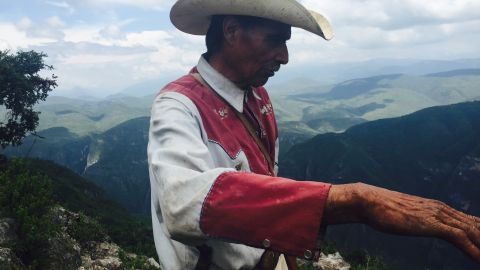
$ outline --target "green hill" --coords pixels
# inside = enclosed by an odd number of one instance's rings
[[[51,128],[37,133],[44,138],[27,137],[20,147],[5,149],[4,153],[8,156],[31,157],[53,161],[66,167],[104,189],[107,194],[120,203],[133,214],[150,215],[150,196],[146,148],[148,139],[148,116],[127,121],[101,134],[94,134],[87,136],[79,136],[70,132],[65,128]]]
[[[341,183],[355,182],[360,181],[403,192],[441,200],[457,208],[472,214],[480,215],[480,129],[480,101],[430,108],[402,117],[375,121],[355,126],[340,134],[329,134],[319,135],[304,143],[294,146],[285,156],[280,165],[280,174],[285,177]],[[390,236],[375,232],[364,226],[350,225],[329,228],[329,235],[342,248],[364,248],[375,254],[385,256],[390,263],[398,265],[402,269],[477,269],[473,262],[449,245],[439,240]]]
[[[101,228],[88,228],[88,230],[96,229],[101,230],[97,232],[85,231],[79,231],[80,236],[88,237],[93,235],[105,233],[116,243],[120,245],[124,250],[152,257],[156,257],[156,253],[154,245],[150,218],[141,218],[132,216],[126,209],[112,199],[101,189],[94,184],[68,169],[50,161],[35,159],[23,160],[26,170],[18,173],[27,173],[27,169],[31,175],[38,175],[45,176],[51,182],[52,192],[51,194],[53,203],[65,208],[70,211],[83,214],[96,220],[101,226]],[[10,162],[6,164],[0,164],[0,168],[9,164]],[[40,195],[36,190],[31,192]],[[87,238],[86,240],[96,240]],[[28,196],[24,193],[23,197]]]
[[[127,250],[152,257],[157,257],[154,245],[150,218],[141,218],[137,216],[132,216],[125,208],[115,201],[96,185],[66,168],[49,161],[35,159],[31,161],[30,165],[32,170],[45,175],[53,181],[53,188],[55,201],[69,210],[76,212],[82,212],[88,216],[96,218],[103,226],[112,240]]]
[[[153,101],[153,95],[142,97],[133,97],[120,95],[111,97],[101,100],[87,100],[68,98],[53,96],[48,98],[46,102],[37,106],[37,109],[41,112],[38,130],[43,130],[55,127],[64,127],[74,134],[84,136],[96,133],[101,133],[121,123],[134,118],[150,115],[150,108]]]
[[[150,215],[150,185],[148,171],[147,149],[148,137],[149,117],[143,117],[127,121],[111,129],[100,135],[93,141],[84,173],[84,177],[106,190],[108,194],[120,202],[131,212],[144,215]]]

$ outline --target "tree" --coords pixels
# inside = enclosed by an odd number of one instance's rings
[[[0,51],[0,116],[3,108],[5,111],[5,119],[0,119],[0,144],[3,149],[9,145],[17,146],[21,144],[21,140],[29,133],[35,134],[35,130],[38,124],[39,116],[39,112],[34,110],[33,106],[40,101],[44,101],[47,97],[49,92],[53,90],[57,85],[56,81],[57,77],[53,74],[49,77],[43,77],[38,73],[44,70],[53,70],[53,67],[44,63],[44,59],[48,55],[32,51],[25,52],[20,51],[13,55],[8,51]]]

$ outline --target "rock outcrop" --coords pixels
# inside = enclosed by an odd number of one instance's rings
[[[306,269],[325,270],[350,270],[351,268],[350,264],[341,256],[339,252],[338,252],[331,254],[327,254],[321,253],[319,260],[315,262],[309,262],[301,260],[297,260],[297,263],[301,266]]]
[[[325,270],[349,270],[350,268],[350,263],[349,265],[337,251],[336,253],[332,254],[325,255],[324,253],[321,253],[321,257],[318,261],[313,263],[314,267],[317,267],[318,269]]]
[[[10,248],[18,239],[16,232],[17,225],[14,219],[8,218],[0,219],[0,263],[1,269],[12,269],[23,268],[24,266],[20,260]]]
[[[42,256],[42,264],[48,269],[67,269],[90,270],[114,270],[126,269],[125,264],[129,264],[127,269],[160,269],[159,264],[152,258],[147,257],[125,252],[121,247],[111,241],[107,235],[93,241],[82,241],[73,237],[71,232],[73,228],[79,221],[82,218],[80,214],[71,212],[61,207],[55,207],[52,210],[54,222],[60,225],[60,231],[55,234],[54,237],[49,238],[47,247],[39,252]],[[0,269],[28,269],[17,255],[12,248],[19,239],[17,232],[18,227],[15,220],[10,218],[0,219]]]

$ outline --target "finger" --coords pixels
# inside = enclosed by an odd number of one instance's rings
[[[471,233],[471,237],[470,237],[472,240],[476,245],[476,246],[480,248],[480,220],[479,218],[474,216],[470,216],[472,220]]]
[[[467,234],[469,238],[476,246],[480,248],[480,227],[479,218],[474,216],[465,214],[466,213],[461,212],[449,207],[448,207],[443,210],[447,212],[451,215],[452,219],[450,220],[452,224],[458,228],[463,229]]]
[[[472,214],[471,218],[472,217],[476,225],[476,228],[480,230],[480,217],[474,216]]]
[[[480,249],[480,225],[478,217],[477,217],[463,213],[445,205],[441,211],[448,216],[445,220],[442,220],[445,224],[455,228],[463,230],[467,235],[472,242]]]
[[[447,225],[441,225],[446,232],[446,236],[444,239],[455,245],[455,246],[461,250],[474,260],[480,263],[480,249],[477,245],[472,242],[466,232],[460,229],[451,227]]]

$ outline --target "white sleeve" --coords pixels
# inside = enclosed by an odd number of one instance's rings
[[[152,213],[157,215],[158,221],[163,221],[171,238],[184,243],[192,243],[206,239],[200,228],[200,216],[203,203],[212,185],[220,174],[235,170],[227,168],[214,168],[214,163],[206,145],[202,127],[202,122],[196,108],[188,98],[178,93],[167,93],[158,96],[155,100],[152,108],[149,133],[148,154],[153,206]]]

